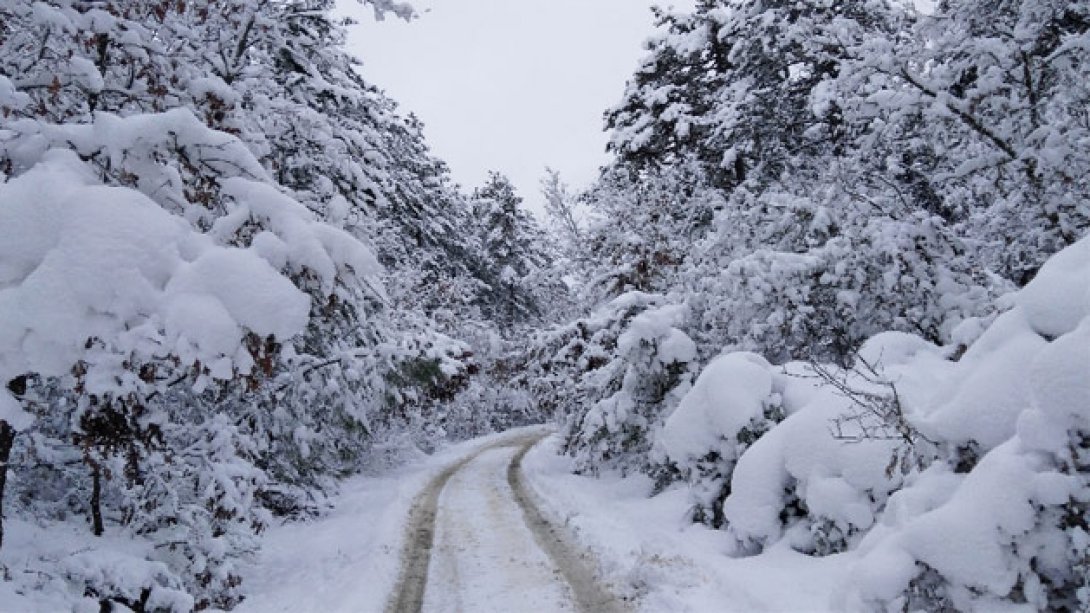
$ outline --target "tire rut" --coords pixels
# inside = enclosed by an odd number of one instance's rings
[[[521,469],[522,459],[541,438],[523,445],[508,467],[507,478],[516,500],[523,512],[525,520],[539,546],[553,562],[571,588],[576,601],[577,608],[584,613],[621,613],[629,610],[620,599],[598,581],[597,570],[592,558],[586,551],[574,544],[564,529],[548,520],[534,501],[534,496],[527,487]]]
[[[435,522],[438,512],[438,499],[446,484],[455,473],[477,456],[477,452],[447,467],[431,481],[413,504],[408,523],[409,530],[402,556],[402,568],[394,594],[386,609],[386,613],[417,613],[422,610],[432,546],[435,534]]]

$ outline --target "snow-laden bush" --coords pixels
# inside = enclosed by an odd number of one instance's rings
[[[859,367],[832,374],[835,368],[797,362],[769,369],[764,376],[770,383],[764,403],[775,402],[785,418],[747,446],[736,459],[721,509],[723,527],[733,536],[738,554],[753,554],[785,537],[799,551],[822,555],[850,549],[874,523],[890,494],[899,488],[906,477],[932,457],[933,449],[907,425],[887,422],[894,413],[909,414],[934,370],[920,374],[920,381],[899,377],[895,391],[887,384],[902,365],[919,356],[929,364],[943,363],[936,347],[904,333],[890,333],[873,338],[860,350],[859,363],[883,362],[872,372]],[[723,403],[719,412],[738,411],[735,405]],[[737,442],[708,449],[737,449]]]
[[[178,542],[187,549],[186,560],[174,568],[189,568],[191,593],[215,592],[211,602],[224,607],[238,601],[237,580],[222,552],[237,550],[261,522],[253,513],[254,477],[230,469],[236,446],[216,452],[197,433],[204,418],[189,423],[172,410],[171,397],[153,403],[154,394],[164,394],[172,381],[191,378],[195,392],[221,382],[259,377],[260,368],[245,341],[251,337],[288,339],[302,332],[308,321],[309,298],[252,249],[221,246],[132,189],[103,186],[73,151],[46,151],[41,161],[0,188],[0,380],[11,381],[32,373],[36,379],[62,381],[55,389],[70,400],[61,408],[72,431],[62,434],[78,445],[91,476],[90,509],[95,533],[104,531],[103,503],[122,512],[123,520],[139,533],[158,532],[163,544]],[[92,590],[109,599],[109,586],[96,585]],[[218,428],[214,438],[230,431]],[[232,525],[215,526],[227,518]]]
[[[845,365],[851,363],[853,352],[870,336],[889,329],[914,333],[934,343],[947,342],[953,329],[963,320],[986,312],[996,283],[961,271],[958,250],[940,219],[921,214],[904,221],[882,218],[855,220],[846,214],[836,215],[812,199],[767,193],[751,205],[775,210],[786,219],[768,223],[785,225],[781,232],[800,236],[766,236],[772,247],[757,244],[751,252],[727,256],[722,251],[738,248],[737,219],[723,214],[720,245],[705,246],[704,265],[693,274],[701,295],[695,299],[701,346],[727,342],[735,348],[758,352],[774,362],[812,359]]]
[[[243,597],[233,559],[254,547],[254,536],[270,521],[262,502],[271,482],[296,483],[309,471],[327,471],[333,457],[343,460],[359,444],[346,435],[362,422],[368,404],[341,404],[345,420],[330,419],[329,405],[289,405],[297,418],[286,436],[281,433],[291,417],[281,401],[304,392],[317,400],[335,393],[324,379],[307,376],[322,356],[308,340],[359,319],[377,264],[369,249],[343,231],[319,221],[312,212],[270,184],[260,164],[235,137],[206,127],[185,109],[122,118],[101,112],[90,124],[56,124],[20,119],[0,126],[0,154],[12,176],[0,188],[0,378],[38,420],[16,444],[15,490],[37,516],[59,518],[72,511],[87,515],[96,535],[115,525],[148,537],[199,607],[231,607]],[[338,357],[363,379],[384,363],[357,351]],[[33,496],[38,489],[70,492],[60,505]],[[324,413],[324,437],[305,436],[317,413]],[[290,450],[313,449],[310,469]],[[355,310],[349,318],[324,306],[333,302]],[[113,598],[108,585],[93,587],[104,602]],[[367,345],[349,334],[332,337],[359,347]],[[72,444],[75,456],[54,464]]]
[[[722,502],[730,492],[730,483],[736,462],[746,449],[783,418],[782,395],[786,381],[761,356],[741,352],[728,354],[715,359],[703,369],[693,386],[667,420],[657,440],[665,462],[678,471],[690,486],[693,520],[719,528],[723,523]]]
[[[690,481],[699,519],[721,525],[733,538],[736,555],[755,554],[781,541],[799,551],[819,556],[854,549],[861,555],[842,604],[861,610],[980,610],[1011,606],[1040,609],[1083,610],[1090,604],[1090,529],[1090,293],[1090,237],[1053,256],[1026,288],[1000,301],[1001,314],[988,320],[968,320],[952,332],[954,342],[942,348],[905,332],[882,332],[862,345],[849,369],[809,362],[772,366],[754,354],[731,353],[712,361],[666,423],[656,442]],[[782,423],[769,421],[769,406],[782,411]]]
[[[255,250],[219,246],[211,238],[193,231],[188,223],[167,212],[135,190],[101,185],[73,152],[52,150],[28,171],[0,187],[0,225],[2,229],[0,264],[0,379],[9,380],[29,371],[44,376],[66,376],[75,363],[82,361],[87,392],[104,395],[124,386],[125,361],[140,362],[162,356],[177,356],[184,368],[203,363],[210,379],[250,373],[256,364],[242,343],[246,333],[287,339],[302,332],[308,319],[309,299]]]
[[[1090,605],[1090,353],[1090,238],[1085,238],[1049,259],[1031,284],[1013,296],[1009,309],[979,337],[966,355],[980,354],[973,376],[961,378],[957,391],[928,421],[937,432],[951,431],[953,441],[974,437],[984,448],[980,461],[951,487],[949,472],[924,473],[890,501],[891,510],[864,541],[850,601],[856,607],[991,609],[1016,605],[1029,610],[1086,610]]]
[[[61,565],[61,576],[81,592],[83,600],[73,609],[77,611],[101,611],[100,600],[107,599],[111,602],[110,610],[115,610],[118,604],[135,611],[150,611],[176,613],[185,613],[193,610],[196,603],[191,595],[184,591],[170,571],[166,564],[145,560],[127,553],[116,551],[79,552],[64,560]]]

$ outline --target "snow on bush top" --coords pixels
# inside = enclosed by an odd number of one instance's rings
[[[700,457],[717,448],[723,440],[733,440],[741,430],[763,415],[764,404],[772,392],[773,381],[770,365],[760,355],[740,352],[721,356],[712,361],[701,373],[692,388],[684,397],[676,410],[667,420],[659,439],[670,458]]]
[[[270,230],[256,236],[253,243],[263,257],[278,268],[287,267],[293,272],[309,271],[318,276],[323,291],[330,293],[342,267],[357,277],[374,277],[380,273],[380,265],[371,251],[347,232],[316,220],[314,214],[304,206],[270,185],[235,177],[224,181],[223,192],[234,200],[233,209],[225,216],[218,219],[212,229],[211,234],[227,242],[248,221],[257,220]]]
[[[675,363],[688,363],[696,358],[696,344],[675,326],[682,325],[689,312],[684,305],[666,305],[661,307],[651,308],[633,318],[628,328],[618,338],[617,344],[619,352],[627,354],[638,350],[640,345],[649,342],[657,342],[656,360],[663,366]]]
[[[1085,238],[1050,258],[1030,283],[1017,294],[1014,300],[1022,309],[1029,324],[1036,332],[1049,337],[1055,337],[1072,331],[1090,315],[1090,241]]]
[[[179,355],[186,361],[223,365],[222,359],[248,371],[248,359],[240,345],[245,331],[286,338],[304,331],[309,312],[309,298],[253,250],[220,247],[134,189],[101,186],[73,151],[48,151],[33,168],[0,187],[0,381],[28,372],[62,375],[85,353],[89,338],[117,339],[117,350],[150,356]]]
[[[954,387],[943,394],[948,400],[935,408],[921,421],[920,427],[931,436],[957,443],[975,442],[985,450],[994,448],[1014,435],[1019,418],[1036,393],[1043,393],[1026,374],[1026,365],[1037,362],[1042,351],[1056,352],[1051,339],[1072,333],[1090,314],[1090,241],[1084,239],[1049,259],[1031,283],[1006,300],[1013,307],[995,320],[973,343],[954,367]],[[1066,365],[1055,363],[1037,377],[1050,377],[1080,374],[1090,380],[1090,360]],[[1082,367],[1081,374],[1070,371]],[[1066,340],[1060,346],[1071,343]]]

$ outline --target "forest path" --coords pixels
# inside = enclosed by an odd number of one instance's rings
[[[537,431],[498,441],[449,466],[432,480],[416,500],[410,516],[409,533],[402,559],[401,575],[386,611],[396,613],[476,611],[624,611],[618,601],[595,581],[595,564],[541,513],[523,479],[520,464],[527,451],[546,435]]]

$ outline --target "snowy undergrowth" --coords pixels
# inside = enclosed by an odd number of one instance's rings
[[[298,522],[285,521],[270,525],[260,537],[258,552],[238,565],[248,594],[235,611],[264,613],[306,611],[349,612],[381,612],[399,575],[406,522],[417,494],[443,469],[482,448],[527,430],[520,429],[447,446],[433,454],[405,456],[406,444],[390,448],[395,455],[383,461],[379,452],[360,475],[345,480],[320,517]],[[8,521],[9,536],[4,545],[5,578],[0,583],[0,611],[100,611],[95,598],[81,598],[84,589],[105,587],[135,603],[147,585],[157,586],[146,602],[147,610],[190,610],[194,603],[165,564],[148,561],[155,557],[154,542],[124,533],[94,537],[82,526],[66,522],[31,522],[17,519]]]
[[[4,543],[4,580],[0,582],[0,603],[4,611],[75,611],[81,613],[96,613],[101,610],[97,595],[108,592],[117,602],[124,601],[133,604],[143,601],[146,610],[192,610],[195,601],[166,563],[151,561],[156,555],[153,541],[126,534],[94,536],[83,526],[67,522],[10,520],[6,523],[10,536]]]
[[[740,559],[729,557],[730,537],[725,533],[691,522],[687,509],[688,489],[678,484],[652,498],[647,498],[654,486],[650,478],[639,475],[622,478],[617,473],[606,473],[597,478],[571,474],[573,459],[558,455],[560,440],[553,436],[530,451],[522,463],[530,484],[546,512],[564,524],[580,545],[584,546],[598,562],[602,578],[617,595],[633,603],[638,611],[702,612],[707,611],[800,611],[833,610],[836,588],[844,583],[856,554],[852,552],[817,559],[795,551],[786,545],[773,547],[758,556]]]

